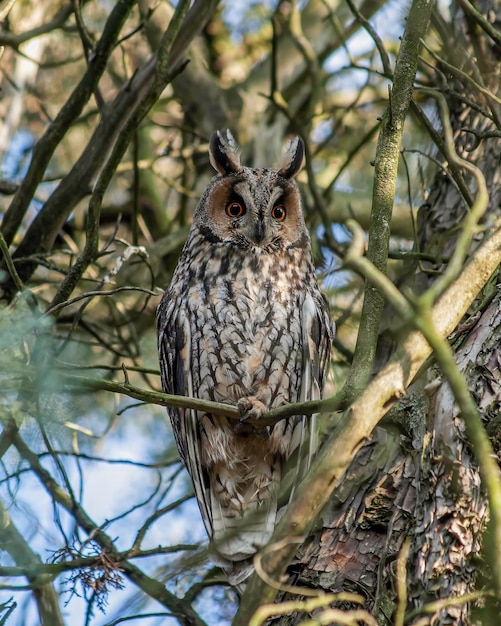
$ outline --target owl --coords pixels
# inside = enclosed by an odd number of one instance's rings
[[[327,303],[318,286],[299,190],[294,179],[303,163],[304,145],[299,137],[291,141],[278,169],[244,167],[240,163],[238,149],[230,132],[215,132],[209,143],[209,158],[218,174],[210,181],[194,213],[193,223],[168,290],[164,294],[157,312],[158,350],[164,392],[236,405],[242,417],[240,422],[215,414],[188,409],[168,408],[179,453],[188,471],[216,561],[223,566],[231,583],[238,586],[251,573],[251,557],[269,541],[276,523],[310,463],[317,446],[315,417],[299,415],[259,429],[259,417],[268,411],[285,404],[321,398],[331,353],[332,331]]]

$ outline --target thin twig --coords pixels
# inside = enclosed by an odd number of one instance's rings
[[[448,69],[452,73],[458,76],[472,86],[474,90],[481,93],[498,104],[501,104],[501,99],[488,89],[481,85],[468,74],[457,67],[449,63],[428,46],[424,40],[423,40],[422,44],[426,49],[435,59],[441,65]]]
[[[128,286],[122,286],[111,290],[97,291],[90,291],[55,305],[48,308],[43,315],[47,316],[52,315],[57,312],[80,301],[100,296],[111,296],[125,291],[129,291],[145,293],[152,296],[158,296],[158,293],[148,289],[140,287]]]
[[[393,78],[393,72],[388,54],[380,37],[370,23],[361,13],[355,5],[352,0],[346,0],[351,11],[362,26],[373,40],[375,44],[380,56],[384,74],[388,78]]]
[[[5,264],[15,286],[17,291],[20,293],[24,291],[24,286],[22,281],[18,274],[11,256],[7,242],[6,242],[1,229],[0,230],[0,249],[4,257]]]
[[[454,143],[454,139],[446,100],[442,93],[429,89],[421,90],[437,99],[439,106],[445,139],[444,144],[446,158],[450,164],[458,168],[463,168],[473,175],[477,184],[477,193],[470,210],[465,216],[461,232],[448,265],[445,270],[421,298],[421,305],[426,308],[430,306],[433,301],[451,285],[461,271],[473,237],[477,232],[478,223],[487,209],[489,201],[489,193],[484,175],[478,167],[462,158],[457,154]]]
[[[424,615],[434,614],[443,609],[449,607],[460,606],[468,603],[472,603],[481,601],[493,596],[493,593],[488,590],[484,590],[466,594],[461,596],[450,597],[427,603],[407,613],[405,617],[407,623],[413,622],[415,618]]]

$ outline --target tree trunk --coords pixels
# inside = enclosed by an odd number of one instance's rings
[[[375,431],[374,436],[358,454],[302,552],[289,571],[295,584],[332,591],[349,590],[365,596],[367,608],[383,623],[393,623],[393,615],[399,603],[405,606],[407,623],[417,623],[424,604],[473,592],[489,581],[481,551],[488,515],[488,507],[479,472],[451,391],[438,368],[432,363]],[[501,185],[501,142],[499,138],[499,103],[481,93],[468,76],[499,97],[499,49],[474,19],[452,6],[453,20],[448,24],[436,12],[433,25],[442,38],[441,60],[459,68],[463,74],[438,61],[437,72],[443,80],[442,91],[447,99],[457,154],[483,171],[491,200],[482,224],[490,226],[500,213]],[[501,402],[500,344],[501,340],[501,300],[494,275],[484,293],[479,295],[477,304],[451,338],[456,354],[456,362],[467,380],[497,453],[499,449],[499,409]],[[469,207],[454,178],[439,171],[433,183],[427,201],[419,211],[417,249],[438,259],[436,263],[421,263],[412,280],[417,293],[431,284],[456,246],[460,227]],[[471,624],[473,604],[461,599],[453,606],[438,603],[421,624]],[[405,564],[407,570],[406,599],[397,590],[396,570]],[[459,174],[467,185],[471,200],[478,193],[473,177],[464,169]],[[478,8],[494,24],[495,11],[500,12],[499,1]],[[298,624],[301,620],[301,613],[278,618],[280,624]],[[472,250],[483,236],[480,232],[473,240]]]

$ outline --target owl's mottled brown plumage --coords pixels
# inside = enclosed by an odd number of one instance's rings
[[[168,392],[238,405],[243,416],[259,417],[264,412],[287,403],[320,398],[330,357],[331,327],[327,306],[319,289],[312,261],[309,236],[304,222],[299,191],[293,179],[302,165],[304,146],[299,138],[291,142],[280,169],[254,169],[241,166],[232,134],[214,133],[210,146],[211,162],[219,174],[211,180],[195,211],[193,224],[171,283],[158,308],[158,340],[163,389]],[[243,564],[270,539],[280,508],[288,503],[294,488],[307,469],[316,446],[315,417],[296,416],[260,431],[244,426],[236,429],[235,421],[207,413],[171,408],[169,412],[179,451],[191,477],[207,532],[233,583],[238,584],[249,572]]]

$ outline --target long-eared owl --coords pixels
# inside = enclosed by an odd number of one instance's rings
[[[230,132],[215,132],[211,139],[209,157],[218,174],[210,181],[194,213],[193,223],[170,286],[163,297],[157,312],[158,343],[163,391],[239,406],[243,422],[194,410],[172,408],[168,409],[180,455],[190,475],[205,527],[217,556],[233,584],[238,584],[250,573],[249,560],[269,540],[282,508],[286,506],[308,466],[317,446],[315,418],[298,415],[261,429],[246,424],[245,419],[251,417],[253,423],[269,410],[288,403],[321,398],[330,357],[332,334],[327,304],[318,287],[308,233],[304,221],[299,190],[293,179],[302,167],[305,146],[299,137],[291,141],[278,169],[252,168],[241,166],[237,147]]]

